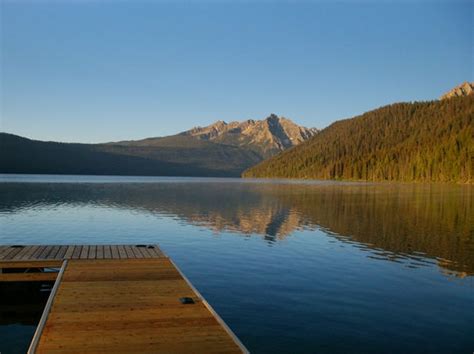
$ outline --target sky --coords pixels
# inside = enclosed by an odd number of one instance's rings
[[[474,81],[474,2],[453,0],[437,1],[422,0],[384,1],[164,1],[0,0],[1,22],[0,130],[34,139],[75,142],[102,142],[170,135],[198,126],[205,126],[217,120],[229,121],[264,118],[272,113],[287,117],[304,126],[323,128],[337,120],[351,117],[393,102],[436,99],[444,92],[465,81]]]

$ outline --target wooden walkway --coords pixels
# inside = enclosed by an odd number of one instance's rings
[[[156,244],[153,248],[124,245],[120,246],[31,246],[13,250],[0,246],[0,268],[8,270],[25,266],[47,269],[52,265],[56,281],[28,353],[243,353],[248,352],[223,321],[168,257],[163,254]],[[15,273],[6,272],[0,276],[8,276]]]
[[[15,245],[17,246],[0,246],[0,261],[20,261],[43,260],[85,259],[119,259],[142,258],[159,258],[165,256],[157,245],[71,245],[69,246],[65,245],[47,246],[43,245],[29,246]]]

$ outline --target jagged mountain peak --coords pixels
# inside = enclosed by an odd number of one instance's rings
[[[270,121],[280,121],[278,120],[283,119],[283,117],[279,117],[279,116],[273,113],[272,113],[266,118],[265,119],[265,120]]]
[[[440,97],[440,99],[448,99],[454,97],[467,96],[473,94],[474,94],[474,82],[467,82],[467,81],[452,89]]]
[[[249,119],[241,122],[235,121],[227,123],[221,120],[205,127],[196,127],[190,130],[181,133],[181,135],[191,136],[201,140],[211,141],[223,144],[248,148],[258,153],[265,158],[273,155],[290,147],[294,146],[315,135],[318,131],[317,129],[300,126],[289,119],[277,115],[273,113],[262,120],[257,120]]]

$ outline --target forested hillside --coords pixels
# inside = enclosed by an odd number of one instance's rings
[[[239,176],[242,170],[260,161],[259,156],[252,152],[235,147],[196,141],[175,141],[165,138],[151,145],[88,144],[77,144],[36,141],[10,134],[0,133],[0,173],[66,174],[119,175],[170,176]]]
[[[436,101],[392,104],[366,113],[355,118],[339,121],[334,123],[309,140],[253,167],[243,173],[244,177],[298,178],[313,179],[338,179],[380,181],[434,181],[472,183],[474,179],[474,95]]]

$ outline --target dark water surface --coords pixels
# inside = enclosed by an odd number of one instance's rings
[[[474,191],[473,186],[412,184],[365,184],[325,182],[299,183],[227,179],[54,176],[0,176],[0,244],[119,244],[157,243],[171,257],[249,349],[252,353],[473,353],[474,347]],[[0,352],[6,354],[28,343],[33,329],[20,318],[16,319],[0,317]]]

